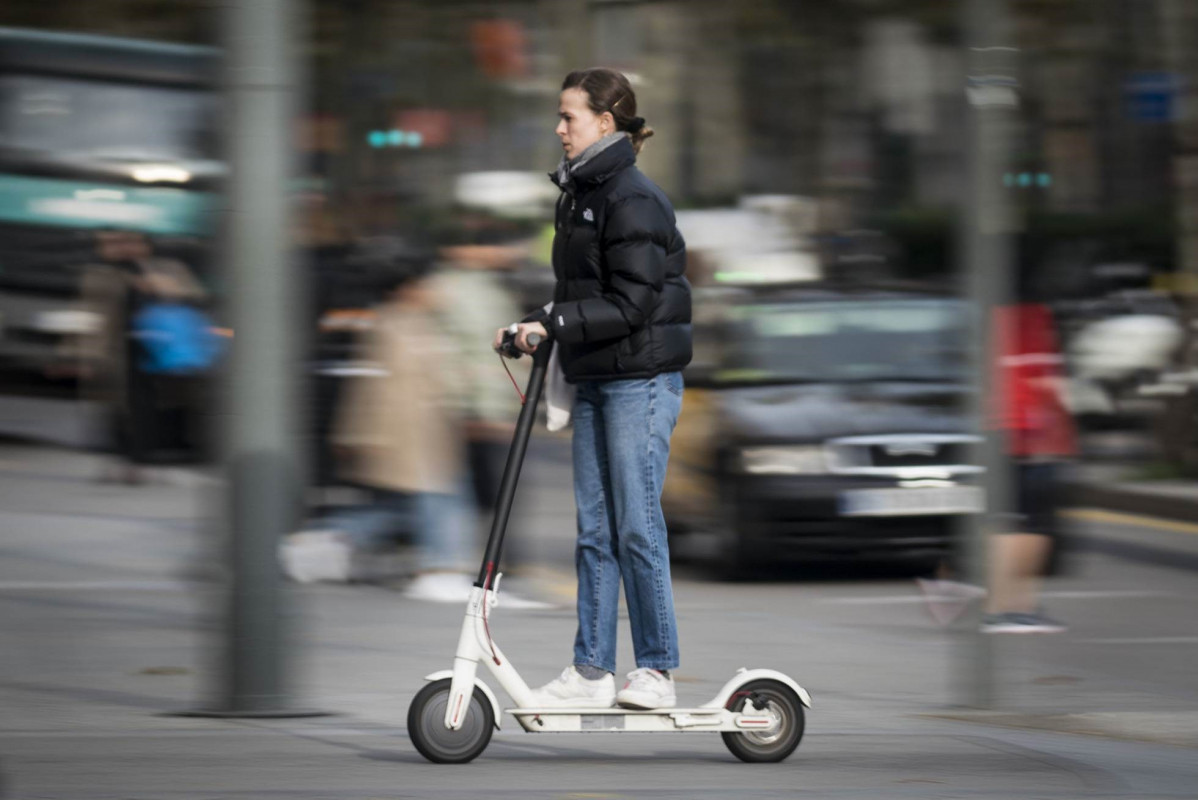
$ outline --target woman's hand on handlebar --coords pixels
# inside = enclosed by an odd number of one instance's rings
[[[493,344],[495,350],[502,353],[502,348],[505,338],[511,336],[517,349],[524,353],[533,353],[537,348],[537,344],[530,344],[528,340],[529,335],[538,335],[542,343],[547,337],[547,331],[541,323],[536,322],[519,323],[514,326],[515,330],[514,336],[511,332],[512,328],[502,328],[497,331]]]

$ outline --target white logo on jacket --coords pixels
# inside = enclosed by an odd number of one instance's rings
[[[584,220],[590,222],[594,222],[594,216],[593,211],[589,208],[585,208],[583,215]]]

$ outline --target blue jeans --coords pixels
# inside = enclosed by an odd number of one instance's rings
[[[376,549],[410,537],[420,546],[419,569],[424,570],[464,571],[472,554],[470,514],[465,510],[465,498],[459,494],[428,492],[404,492],[382,489],[371,489],[372,501],[369,505],[340,509],[319,520],[319,527],[338,531],[346,535],[355,551]]]
[[[673,670],[679,663],[666,528],[660,502],[669,451],[670,438],[681,409],[683,382],[679,372],[641,379],[578,383],[573,416],[573,455],[578,534],[575,559],[578,578],[578,628],[574,648],[574,663],[615,672],[619,587],[623,579],[637,667]]]

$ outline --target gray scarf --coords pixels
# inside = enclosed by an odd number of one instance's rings
[[[628,134],[623,131],[617,131],[598,140],[588,147],[575,158],[569,159],[563,154],[555,172],[558,185],[565,191],[572,193],[574,188],[573,173],[604,151],[618,142],[621,138],[626,138]]]

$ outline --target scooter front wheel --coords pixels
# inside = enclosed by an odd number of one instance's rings
[[[767,730],[747,730],[743,732],[725,732],[721,734],[725,744],[734,755],[746,762],[777,762],[785,759],[796,749],[802,738],[805,726],[804,708],[796,693],[784,683],[770,678],[748,682],[740,687],[727,707],[732,711],[741,711],[749,699],[753,699],[754,706],[774,717],[776,722]]]
[[[488,746],[494,727],[494,712],[484,693],[476,686],[473,692],[461,726],[457,731],[445,726],[445,716],[450,694],[451,679],[445,678],[427,684],[416,694],[409,708],[407,722],[409,735],[416,749],[428,760],[435,763],[466,763],[477,757]]]

